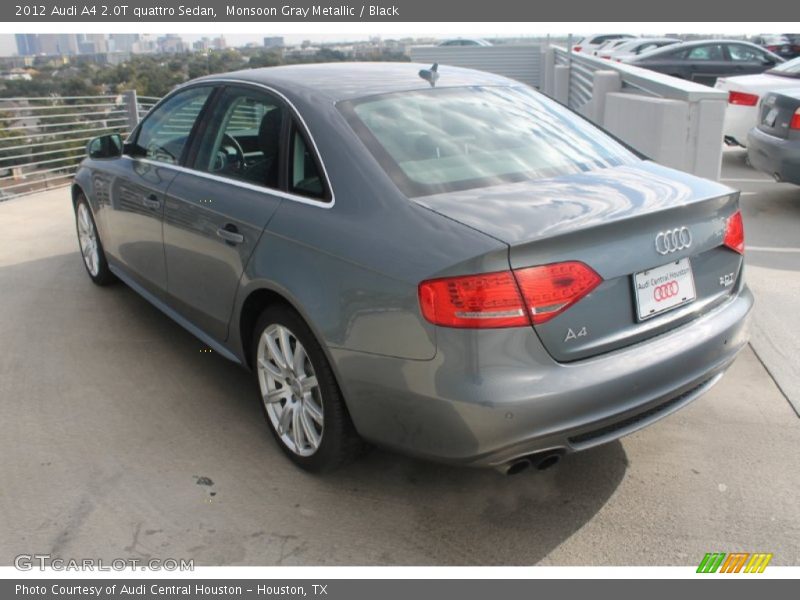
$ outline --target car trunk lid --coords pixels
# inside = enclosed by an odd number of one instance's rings
[[[791,126],[796,113],[800,107],[800,92],[795,93],[769,93],[765,95],[759,109],[758,129],[777,138],[787,139],[793,130]]]
[[[570,261],[583,262],[603,278],[600,285],[565,311],[533,328],[556,361],[578,360],[641,341],[692,320],[725,300],[737,284],[742,263],[741,255],[722,245],[727,221],[737,209],[738,194],[730,188],[649,162],[633,164],[551,179],[469,190],[415,199],[427,207],[509,244],[509,262],[512,269]],[[665,272],[685,270],[688,262],[696,298],[670,310],[641,317],[638,304],[647,300],[634,290],[635,274],[665,266]],[[656,248],[656,237],[666,232],[670,240]],[[647,273],[639,277],[639,285],[648,280]],[[653,282],[648,292],[664,282]]]

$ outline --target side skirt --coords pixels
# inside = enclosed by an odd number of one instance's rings
[[[196,337],[216,352],[227,359],[237,364],[242,364],[241,360],[227,348],[190,322],[182,316],[129,277],[120,269],[116,265],[109,264],[109,269],[122,281],[129,287],[190,333]]]

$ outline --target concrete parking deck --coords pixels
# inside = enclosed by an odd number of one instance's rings
[[[0,489],[0,565],[10,565],[17,554],[47,553],[64,558],[194,558],[197,564],[407,564],[696,565],[708,551],[758,551],[774,553],[773,564],[800,564],[800,470],[798,464],[800,421],[760,360],[748,347],[720,385],[688,408],[620,442],[569,457],[553,470],[514,476],[428,464],[376,450],[356,464],[321,478],[300,472],[285,459],[265,429],[250,375],[217,355],[201,352],[203,345],[122,284],[102,289],[90,284],[78,255],[68,191],[63,189],[0,204]],[[751,253],[760,322],[777,319],[787,331],[797,326],[797,303],[773,302],[772,293],[785,294],[787,289],[767,282],[779,276],[798,284],[794,254]],[[800,202],[777,201],[760,192],[744,198],[749,240],[765,246],[777,243],[755,225],[762,214],[782,210],[795,235],[800,221]],[[787,369],[778,348],[766,365],[776,373]]]

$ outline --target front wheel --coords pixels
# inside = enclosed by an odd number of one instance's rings
[[[362,450],[362,443],[353,426],[329,363],[311,330],[297,313],[285,306],[272,306],[263,312],[257,323],[252,353],[264,414],[273,434],[284,453],[298,466],[313,473],[327,471],[353,460]]]
[[[90,277],[95,284],[102,286],[115,282],[116,278],[110,270],[107,263],[104,251],[89,204],[85,196],[81,193],[78,197],[75,205],[76,225],[80,249],[84,265]]]

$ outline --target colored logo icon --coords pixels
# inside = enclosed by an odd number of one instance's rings
[[[773,556],[773,553],[706,553],[699,565],[696,572],[701,573],[763,573]]]

